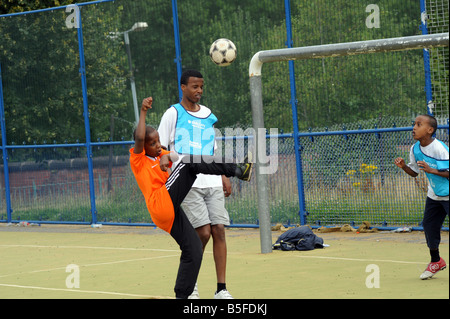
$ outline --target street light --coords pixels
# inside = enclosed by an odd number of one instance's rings
[[[129,31],[143,31],[148,28],[148,24],[145,22],[136,22]]]
[[[129,33],[135,31],[140,32],[138,31],[143,31],[148,28],[148,24],[145,22],[135,22],[132,28],[126,31],[122,32],[110,32],[110,37],[112,38],[117,37],[117,35],[123,34],[128,58],[129,68],[131,76],[130,78],[134,109],[136,126],[139,120],[139,115],[137,99],[135,81],[132,63],[130,45],[129,37]]]

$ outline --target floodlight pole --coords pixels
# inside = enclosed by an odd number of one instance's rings
[[[257,138],[256,144],[257,148],[260,140],[265,137],[259,132],[258,128],[264,128],[262,89],[262,67],[264,63],[281,61],[285,61],[354,55],[384,52],[397,51],[449,46],[449,32],[445,33],[403,37],[354,42],[323,45],[304,47],[280,49],[257,52],[251,60],[249,67],[250,89],[252,114],[253,118],[253,127]],[[255,156],[258,204],[260,227],[261,253],[268,253],[272,251],[270,215],[270,211],[267,176],[261,173],[261,164],[257,149]]]
[[[138,123],[139,119],[139,113],[137,99],[135,80],[134,73],[132,65],[131,52],[129,38],[129,32],[131,31],[125,31],[124,34],[124,40],[127,54],[129,67],[130,75],[130,82],[132,94],[134,112],[135,116],[135,123]]]
[[[137,31],[141,31],[145,30],[149,25],[145,22],[136,22],[131,29],[123,32],[124,37],[124,41],[126,49],[128,60],[130,75],[130,82],[132,94],[134,112],[135,116],[135,126],[139,121],[139,111],[137,99],[135,80],[134,72],[132,64],[131,51],[130,45],[129,34],[131,32]]]

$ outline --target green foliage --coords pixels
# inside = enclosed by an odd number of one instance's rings
[[[0,3],[0,14],[23,12],[34,10],[42,9],[52,7],[67,5],[75,3],[87,2],[88,0],[46,0],[5,0]]]
[[[92,140],[130,139],[133,131],[134,115],[130,85],[130,74],[123,36],[116,33],[129,30],[135,22],[146,21],[150,27],[143,32],[130,32],[131,51],[139,105],[144,97],[153,95],[155,103],[147,121],[156,126],[167,107],[179,101],[175,57],[171,1],[164,0],[143,1],[119,1],[81,7],[90,123]],[[8,143],[76,142],[84,140],[83,100],[81,87],[77,30],[67,28],[64,22],[68,15],[63,9],[55,11],[10,18],[0,18],[0,60],[2,68]],[[191,0],[178,2],[182,61],[183,69],[198,68],[205,76],[205,90],[202,103],[212,108],[219,119],[218,128],[251,126],[251,116],[248,69],[250,60],[257,51],[286,47],[286,30],[283,0],[246,1],[230,0],[226,1]],[[421,49],[414,51],[301,61],[294,62],[300,128],[319,127],[389,116],[408,116],[425,110],[423,66]],[[328,0],[311,1],[291,1],[293,37],[293,46],[305,46],[419,34],[420,12],[418,3],[395,0],[371,1],[380,7],[381,28],[368,28],[365,23],[367,16],[366,5],[357,0],[336,1]],[[263,95],[266,127],[276,127],[286,132],[292,131],[292,120],[288,63],[270,63],[263,67]],[[238,59],[229,67],[218,67],[210,61],[208,54],[210,44],[219,37],[229,38],[237,45]],[[18,1],[8,0],[0,6],[1,12],[16,12],[72,3],[81,1]],[[433,85],[438,86],[442,83],[434,79]]]
[[[66,142],[85,141],[82,88],[81,84],[78,40],[77,29],[68,29],[65,24],[68,14],[63,10],[0,19],[2,36],[7,40],[0,43],[0,60],[2,64],[2,71],[4,90],[5,111],[9,143],[42,143],[56,141],[60,143]],[[123,66],[126,62],[126,57],[117,48],[120,44],[115,43],[107,38],[111,22],[118,21],[121,13],[120,6],[104,15],[102,11],[84,7],[83,12],[83,28],[84,50],[88,88],[88,98],[92,138],[109,138],[110,116],[120,114],[125,104],[120,100],[126,89],[126,80]],[[115,127],[118,134],[123,133],[120,123]]]

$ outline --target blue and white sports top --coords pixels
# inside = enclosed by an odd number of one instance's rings
[[[208,116],[203,118],[195,116],[186,111],[182,105],[178,103],[172,106],[177,110],[177,120],[175,132],[175,137],[174,141],[175,151],[180,154],[205,155],[214,155],[215,137],[214,125],[217,121],[217,117],[211,112]]]
[[[418,174],[420,171],[416,161],[424,161],[432,168],[442,171],[449,171],[449,147],[441,141],[434,139],[434,141],[425,147],[420,146],[420,142],[415,143],[411,148],[410,155],[410,163],[407,165]],[[448,200],[449,192],[449,179],[434,174],[426,173],[428,180],[428,197],[435,200]]]

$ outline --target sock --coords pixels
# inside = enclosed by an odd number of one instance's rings
[[[220,292],[222,290],[226,289],[226,284],[224,283],[217,283],[217,291],[216,293]]]
[[[431,261],[432,262],[438,262],[440,260],[439,249],[433,250],[430,249]]]

